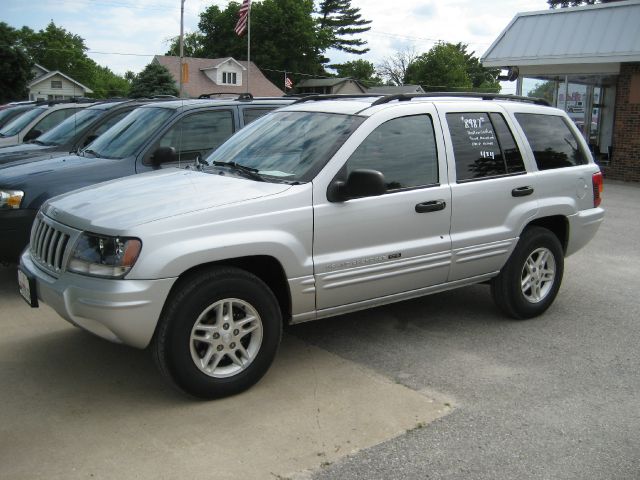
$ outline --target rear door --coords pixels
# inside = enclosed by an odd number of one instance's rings
[[[521,226],[536,214],[538,207],[535,177],[527,173],[522,153],[524,147],[518,136],[513,134],[514,128],[509,117],[500,106],[484,101],[469,109],[469,103],[453,103],[437,105],[441,120],[447,126],[444,130],[449,169],[451,175],[452,205],[451,238],[453,255],[449,281],[471,278],[500,270],[516,244]]]
[[[340,165],[332,165],[340,169],[334,179],[346,179],[350,171],[358,169],[373,169],[383,173],[387,190],[384,195],[331,202],[327,199],[327,183],[314,182],[314,242],[313,246],[317,309],[322,310],[404,293],[445,282],[449,271],[450,257],[449,225],[451,212],[450,195],[444,159],[444,147],[435,110],[431,105],[423,105],[420,112],[363,124],[358,133],[363,139]]]

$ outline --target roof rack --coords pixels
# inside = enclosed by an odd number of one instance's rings
[[[381,105],[393,101],[409,101],[414,98],[445,97],[476,98],[484,100],[507,100],[531,103],[538,105],[551,106],[546,99],[505,94],[491,93],[463,92],[432,92],[426,93],[394,94],[385,96],[373,102],[371,106]]]
[[[234,92],[213,92],[199,95],[197,99],[210,99],[215,96],[221,96],[223,95],[234,96],[237,94]],[[246,92],[238,94],[235,100],[242,101],[250,101],[254,99],[253,94]]]
[[[305,103],[303,102],[326,100],[344,99],[353,98],[362,98],[381,97],[381,94],[376,94],[317,94],[315,95],[313,94],[300,98],[292,103],[294,104]]]

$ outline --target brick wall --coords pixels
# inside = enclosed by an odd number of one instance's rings
[[[621,71],[617,83],[615,113],[612,144],[613,148],[611,162],[604,170],[605,178],[629,181],[640,181],[640,101],[636,101],[640,92],[637,91],[640,85],[640,63],[627,63],[621,65]]]

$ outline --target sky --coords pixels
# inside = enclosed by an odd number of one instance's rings
[[[123,74],[128,70],[139,72],[152,60],[153,55],[167,53],[168,39],[180,33],[180,0],[34,0],[27,2],[23,0],[2,0],[1,20],[16,28],[27,26],[35,30],[43,29],[52,19],[59,26],[84,38],[89,56],[99,64],[108,67],[116,73]],[[481,57],[496,38],[518,12],[549,9],[545,0],[405,0],[394,2],[387,0],[352,0],[352,6],[360,8],[363,18],[372,20],[371,30],[361,37],[367,41],[370,52],[362,56],[350,55],[330,50],[327,55],[333,64],[363,58],[376,64],[398,51],[412,49],[419,54],[427,51],[439,40],[455,43],[461,42],[469,45],[468,50]],[[185,32],[196,31],[200,13],[213,3],[224,9],[230,0],[185,0]],[[515,86],[503,85],[503,93],[513,93]]]

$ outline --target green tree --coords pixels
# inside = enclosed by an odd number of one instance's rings
[[[203,44],[204,40],[204,35],[199,32],[191,32],[184,35],[183,53],[185,57],[202,57],[204,53],[204,48]],[[166,55],[179,56],[180,51],[179,42],[179,36],[170,38],[169,43],[170,45]]]
[[[369,51],[369,48],[364,47],[367,42],[359,38],[349,38],[363,33],[370,30],[370,25],[371,21],[363,19],[360,13],[360,9],[351,6],[351,0],[322,0],[319,5],[318,9],[319,19],[318,17],[319,35],[320,39],[327,43],[326,48],[332,48],[354,54],[363,54]]]
[[[167,68],[157,63],[152,62],[132,80],[129,95],[132,98],[151,97],[157,95],[178,95],[178,90],[171,74]]]
[[[555,89],[555,82],[547,81],[536,84],[534,88],[528,91],[527,96],[529,97],[542,98],[546,100],[551,104],[553,104],[553,101]]]
[[[356,79],[368,87],[375,86],[383,84],[381,78],[377,76],[375,66],[371,62],[361,59],[352,61],[341,64],[331,65],[330,67],[335,69],[338,77],[346,77]]]
[[[471,89],[472,85],[471,79],[467,71],[467,60],[463,52],[452,43],[439,42],[427,52],[419,56],[407,69],[405,83],[422,85],[424,89],[432,91],[467,90]]]
[[[500,92],[500,86],[498,81],[499,69],[485,69],[473,53],[466,52],[467,46],[461,43],[455,44],[443,42],[439,42],[427,52],[417,57],[407,68],[404,83],[420,84],[427,91],[469,91]]]
[[[251,13],[251,58],[275,84],[282,82],[282,71],[312,74],[324,74],[320,53],[325,47],[319,40],[313,13],[313,0],[265,0],[260,3],[253,3]],[[233,32],[237,21],[240,4],[232,1],[223,11],[216,5],[211,6],[201,14],[199,28],[202,33],[202,48],[203,56],[210,58],[232,57],[239,60],[247,60],[247,36],[239,37]],[[297,77],[292,75],[295,83]],[[268,70],[280,70],[276,72]]]
[[[91,87],[96,65],[86,54],[87,48],[83,38],[57,26],[52,20],[44,30],[36,32],[27,27],[23,27],[20,31],[22,42],[32,60],[50,70],[58,70],[85,85]]]
[[[4,103],[8,101],[26,98],[27,92],[26,86],[32,75],[31,69],[32,63],[27,54],[21,46],[19,39],[19,33],[13,28],[4,22],[0,22],[0,71],[3,72],[0,76],[0,103]]]
[[[93,97],[100,98],[127,97],[129,93],[130,83],[127,79],[113,73],[109,68],[97,65],[96,64],[92,83]]]

